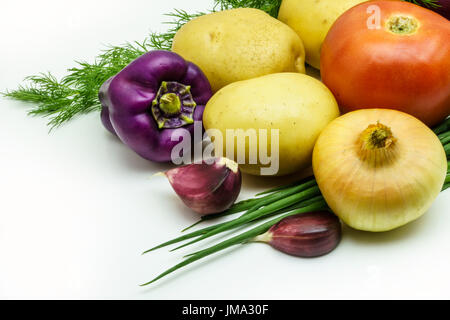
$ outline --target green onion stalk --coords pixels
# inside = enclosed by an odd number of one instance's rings
[[[147,250],[143,254],[171,245],[190,240],[190,241],[171,250],[172,251],[185,247],[229,230],[234,230],[257,223],[264,219],[270,219],[259,224],[247,231],[243,232],[212,246],[185,256],[183,261],[164,272],[141,286],[146,286],[189,264],[232,246],[245,243],[266,232],[275,224],[287,217],[298,214],[324,210],[330,210],[320,192],[315,178],[312,176],[300,181],[268,190],[258,194],[253,198],[236,203],[228,210],[219,214],[202,217],[201,220],[183,231],[190,229],[203,221],[243,212],[240,216],[234,219],[188,233]],[[447,119],[433,130],[444,147],[448,160],[450,156],[450,118]],[[450,187],[450,174],[447,169],[447,174],[442,191]],[[447,168],[450,166],[447,160]]]

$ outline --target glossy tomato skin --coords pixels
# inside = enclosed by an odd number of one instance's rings
[[[334,94],[343,112],[366,108],[387,108],[399,110],[417,117],[429,126],[438,125],[450,112],[450,21],[431,11],[407,2],[374,1],[355,6],[340,16],[330,30],[323,44],[321,54],[321,68],[322,80]],[[414,17],[418,23],[416,31],[410,34],[397,34],[388,30],[387,22],[394,15]],[[368,20],[373,13],[368,6],[380,7],[380,29],[368,28]]]

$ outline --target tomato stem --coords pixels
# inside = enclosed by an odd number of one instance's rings
[[[414,33],[417,29],[419,25],[417,20],[415,18],[407,16],[391,16],[387,23],[387,27],[389,31],[393,33],[402,35],[406,35]]]

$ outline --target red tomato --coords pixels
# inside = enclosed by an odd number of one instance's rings
[[[375,1],[360,4],[352,8],[339,17],[330,30],[323,44],[321,54],[321,66],[322,80],[334,94],[343,112],[366,108],[385,108],[396,109],[411,114],[430,126],[436,125],[450,115],[450,21],[429,10],[407,2]]]

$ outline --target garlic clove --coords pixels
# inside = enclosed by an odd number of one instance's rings
[[[266,233],[255,238],[255,241],[267,243],[279,251],[292,255],[300,257],[315,257],[324,255],[334,250],[340,242],[342,230],[340,221],[334,214],[325,211],[300,214],[285,218],[275,225]]]
[[[214,160],[214,164],[208,164],[204,162],[200,164],[192,164],[172,169],[166,172],[165,174],[173,188],[178,195],[186,205],[194,211],[203,215],[214,214],[227,210],[234,204],[240,192],[242,177],[237,163],[226,158],[219,158]]]

